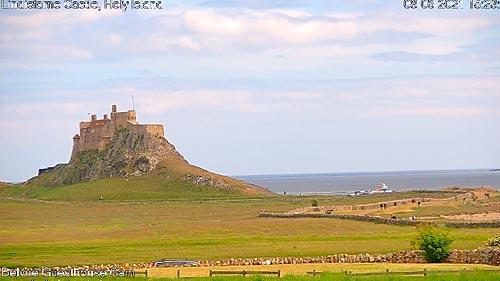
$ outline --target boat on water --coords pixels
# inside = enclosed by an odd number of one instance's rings
[[[371,191],[371,194],[389,193],[391,193],[394,191],[390,189],[389,188],[386,183],[381,183],[381,184],[375,191]]]
[[[394,192],[393,190],[389,189],[388,185],[384,183],[381,183],[381,184],[377,189],[373,191],[359,190],[351,191],[347,193],[347,196],[351,196],[351,197],[355,196],[368,195],[377,194],[390,193]]]

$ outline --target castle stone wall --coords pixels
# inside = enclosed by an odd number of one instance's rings
[[[116,130],[119,130],[124,128],[128,128],[128,124],[138,125],[137,124],[136,117],[136,113],[134,110],[130,110],[126,112],[112,112],[111,115],[111,120]]]
[[[164,130],[163,125],[151,124],[149,125],[140,125],[136,126],[137,129],[151,135],[158,136],[164,136]]]
[[[113,138],[118,130],[126,128],[132,132],[148,134],[160,137],[164,137],[164,129],[162,124],[151,124],[139,125],[136,118],[136,112],[133,110],[129,110],[125,112],[116,112],[116,105],[113,105],[109,120],[107,114],[104,115],[103,119],[97,119],[96,115],[92,115],[91,121],[86,121],[80,122],[80,132],[73,139],[73,148],[70,161],[71,162],[78,152],[93,149],[104,150]]]

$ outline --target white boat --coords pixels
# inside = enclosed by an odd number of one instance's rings
[[[371,192],[372,194],[385,193],[391,193],[394,191],[390,189],[389,188],[385,183],[381,183],[381,184],[376,190]]]

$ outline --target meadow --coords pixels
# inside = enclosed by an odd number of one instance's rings
[[[180,200],[149,202],[110,202],[106,201],[68,202],[40,202],[21,199],[0,199],[0,264],[7,267],[26,266],[56,266],[94,264],[150,262],[154,260],[165,259],[214,260],[229,258],[326,256],[337,253],[387,253],[411,248],[410,242],[416,235],[415,227],[387,225],[334,219],[286,219],[258,218],[259,211],[282,212],[292,209],[310,205],[313,198],[288,196],[266,198],[201,200]],[[483,245],[487,239],[498,233],[498,229],[480,228],[476,229],[448,229],[455,239],[451,248],[472,249]],[[320,197],[320,204],[339,204],[343,198],[333,197]],[[351,204],[375,199],[342,197]]]

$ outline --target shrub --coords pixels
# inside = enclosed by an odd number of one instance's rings
[[[450,252],[450,246],[454,239],[449,236],[448,232],[443,231],[432,225],[421,225],[417,226],[418,234],[415,241],[412,242],[415,246],[424,251],[424,255],[428,262],[435,263],[444,261]]]
[[[488,240],[485,245],[487,247],[500,247],[500,234],[497,234],[496,236],[489,239]]]
[[[318,205],[319,205],[317,200],[315,199],[313,199],[311,203],[312,205],[312,207],[318,207]]]

